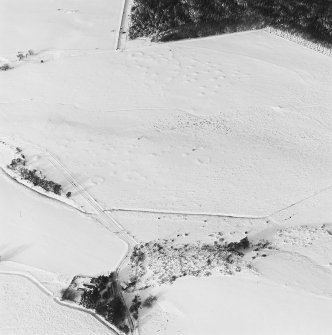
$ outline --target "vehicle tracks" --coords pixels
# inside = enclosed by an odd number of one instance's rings
[[[127,245],[127,249],[126,253],[121,260],[115,271],[116,276],[115,280],[116,284],[116,289],[117,293],[126,309],[126,313],[131,333],[132,334],[137,334],[138,330],[135,324],[129,311],[128,307],[122,294],[122,290],[119,279],[119,274],[123,266],[127,260],[129,258],[133,248],[138,242],[109,214],[102,207],[84,188],[74,177],[71,173],[54,155],[47,151],[46,150],[46,154],[49,161],[55,168],[63,174],[67,182],[71,184],[72,186],[85,201],[92,207],[96,214],[94,216],[97,222],[113,233],[119,238]]]

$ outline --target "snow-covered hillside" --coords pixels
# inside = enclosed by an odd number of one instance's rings
[[[125,51],[115,51],[123,4],[121,0],[76,1],[0,0],[0,65],[7,63],[14,69],[0,72],[0,140],[7,144],[0,146],[0,162],[3,169],[13,159],[7,145],[21,147],[30,165],[62,184],[65,191],[72,191],[73,186],[65,171],[69,171],[82,188],[74,190],[71,200],[76,203],[76,209],[44,197],[13,181],[4,172],[0,174],[0,316],[8,321],[0,325],[0,334],[56,334],[48,318],[53,315],[62,320],[61,333],[103,334],[107,328],[87,314],[54,304],[53,298],[44,296],[23,276],[9,277],[1,272],[17,272],[34,276],[56,295],[77,274],[93,275],[114,270],[126,252],[126,246],[118,237],[119,231],[104,228],[103,221],[82,213],[95,210],[83,195],[87,192],[100,212],[114,219],[139,242],[180,237],[179,243],[210,241],[221,231],[229,241],[247,236],[252,242],[267,238],[275,248],[256,255],[254,251],[245,256],[251,265],[238,274],[205,278],[181,278],[172,285],[156,286],[140,293],[143,297],[151,293],[158,295],[158,304],[141,312],[139,330],[141,334],[241,334],[330,334],[332,305],[331,193],[332,189],[332,58],[264,31],[255,31],[163,44],[151,44],[146,41],[127,42]],[[33,54],[19,62],[15,54],[33,49]],[[24,305],[17,296],[10,300],[9,293],[20,287],[16,294],[25,296]],[[25,313],[21,326],[17,326],[20,313]],[[41,306],[47,306],[41,315]]]

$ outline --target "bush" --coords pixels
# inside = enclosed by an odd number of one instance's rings
[[[118,327],[123,326],[125,330],[126,308],[121,298],[117,295],[110,294],[113,292],[112,287],[114,287],[116,278],[114,273],[112,273],[108,276],[102,275],[91,280],[91,284],[96,285],[92,288],[87,288],[83,293],[80,304],[85,307],[91,309],[95,309],[96,313],[100,314],[107,320],[112,323]]]
[[[257,243],[253,245],[254,249],[252,250],[256,251],[260,251],[259,250],[268,248],[269,249],[273,249],[271,242],[270,242],[267,240],[262,239],[257,242]]]
[[[137,295],[135,295],[134,300],[133,298],[132,304],[129,309],[129,310],[132,314],[135,319],[137,320],[138,318],[138,311],[142,303],[141,304],[141,300],[139,296]]]
[[[8,168],[13,169],[11,170],[15,170],[19,167],[24,166],[26,165],[26,161],[24,159],[20,158],[16,158],[15,160],[14,158],[8,166]]]
[[[61,195],[62,191],[62,186],[59,184],[50,180],[47,180],[45,176],[43,176],[42,172],[35,169],[31,170],[25,168],[26,164],[25,156],[22,154],[20,154],[20,157],[13,159],[7,167],[10,169],[18,172],[22,179],[30,181],[34,186],[38,186],[42,188],[48,192],[50,191],[57,195]],[[22,150],[19,148],[17,148],[17,153],[21,153]]]
[[[139,249],[139,246],[135,246],[133,252],[131,256],[131,260],[132,262],[137,261],[135,262],[140,263],[144,262],[146,256],[143,251]]]
[[[85,290],[82,295],[80,304],[89,309],[95,309],[100,298],[99,290],[97,289],[92,289],[90,290]]]
[[[17,57],[19,60],[20,61],[22,61],[23,60],[25,56],[24,56],[23,52],[18,52]]]
[[[240,250],[244,249],[248,249],[250,245],[250,243],[247,237],[246,237],[237,242],[232,242],[228,244],[226,248],[227,248],[228,251],[234,251],[238,252]]]
[[[62,186],[61,185],[49,180],[47,180],[45,176],[43,176],[41,172],[36,170],[37,169],[31,170],[30,170],[26,168],[22,168],[18,170],[22,178],[31,182],[34,186],[38,186],[42,188],[47,192],[52,191],[54,194],[61,195],[62,190]]]
[[[149,308],[153,306],[157,300],[157,297],[152,295],[151,295],[143,302],[142,306],[145,307]]]
[[[96,313],[97,313],[105,317],[106,317],[107,313],[108,313],[109,309],[108,305],[101,302],[98,302],[95,308]]]
[[[126,308],[123,303],[120,297],[115,297],[107,306],[108,311],[106,317],[107,320],[117,326],[121,324],[125,321],[126,315]]]
[[[59,184],[54,183],[52,186],[52,189],[55,194],[60,195],[61,195],[62,188],[63,187]]]
[[[0,70],[2,71],[6,71],[12,69],[12,68],[9,64],[5,63],[7,64],[2,64],[4,65],[0,66]]]
[[[125,332],[123,333],[128,334],[130,330],[128,326],[124,324],[125,325],[121,325],[118,327],[120,331]]]
[[[62,291],[62,300],[67,300],[74,301],[76,300],[78,296],[78,292],[75,290],[71,288],[67,288],[63,290]]]
[[[86,289],[83,294],[82,296],[81,303],[84,307],[91,309],[96,309],[101,310],[102,307],[99,304],[98,308],[97,306],[99,302],[102,298],[101,296],[101,292],[105,290],[108,283],[108,282],[113,280],[113,274],[109,276],[102,275],[98,277],[91,280],[91,283],[95,285],[93,288]]]

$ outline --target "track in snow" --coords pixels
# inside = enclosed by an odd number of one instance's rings
[[[130,13],[129,13],[131,5],[131,0],[124,0],[123,7],[118,33],[118,37],[116,43],[116,50],[124,50],[126,45],[126,42],[128,37],[129,21],[129,17]]]
[[[127,305],[123,297],[122,293],[122,289],[120,285],[119,278],[119,273],[123,265],[129,257],[134,246],[138,243],[116,220],[103,209],[100,205],[84,188],[79,182],[77,182],[73,176],[67,168],[55,157],[50,153],[46,151],[48,158],[49,162],[58,170],[62,172],[66,179],[73,187],[83,198],[96,212],[95,219],[102,225],[107,229],[118,236],[122,240],[126,243],[127,247],[127,251],[115,271],[116,275],[116,287],[118,295],[121,299],[123,303],[126,308],[127,319],[129,323],[131,332],[133,334],[138,332],[138,330],[135,326]]]
[[[168,215],[191,216],[215,217],[229,218],[240,219],[264,219],[268,218],[269,215],[258,216],[248,215],[231,214],[223,213],[198,212],[175,211],[168,210],[148,209],[140,209],[120,208],[112,208],[104,211],[109,212],[133,212],[140,213]]]

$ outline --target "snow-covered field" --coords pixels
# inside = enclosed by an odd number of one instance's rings
[[[126,42],[126,51],[114,52],[123,4],[121,0],[76,1],[0,0],[0,64],[9,63],[14,69],[0,72],[0,140],[23,149],[30,164],[63,185],[65,191],[73,191],[72,201],[82,210],[90,212],[94,210],[83,195],[88,192],[97,204],[139,241],[178,238],[180,243],[211,242],[220,231],[230,240],[238,240],[246,235],[253,241],[268,239],[275,249],[247,253],[251,267],[231,276],[212,276],[208,278],[182,278],[169,285],[151,288],[141,296],[151,293],[158,295],[158,303],[150,310],[142,310],[139,322],[141,334],[280,334],[330,334],[332,330],[330,319],[332,308],[332,237],[331,233],[332,151],[332,58],[265,31],[255,31],[163,44],[151,44],[145,41]],[[126,252],[126,246],[117,236],[117,231],[106,228],[92,217],[52,199],[48,199],[11,180],[5,173],[0,173],[0,271],[27,273],[40,281],[56,295],[77,274],[97,274],[114,270]],[[92,333],[101,334],[111,331],[90,315],[57,304],[25,278],[2,274],[0,278],[1,333],[12,334]],[[13,157],[0,143],[0,167],[5,167]],[[64,171],[69,171],[85,191],[74,190]],[[19,62],[16,57],[18,50],[26,53],[31,49],[35,53]]]
[[[0,178],[1,230],[1,261],[11,260],[49,271],[63,273],[73,276],[80,273],[92,275],[104,271],[108,268],[113,269],[118,263],[120,254],[125,252],[125,245],[113,234],[100,225],[76,211],[43,197],[33,193],[21,185],[14,183],[7,177],[1,174]]]
[[[11,275],[0,274],[1,284],[0,288],[1,300],[0,308],[1,322],[1,334],[7,335],[18,334],[80,334],[84,335],[93,334],[112,334],[112,331],[95,319],[92,315],[58,305],[52,299],[39,289],[30,281],[23,277]]]
[[[163,327],[155,326],[154,333],[180,334],[207,334],[216,335],[221,333],[234,334],[300,334],[329,334],[331,330],[330,326],[331,300],[306,293],[299,292],[290,288],[274,284],[261,278],[238,277],[213,277],[202,279],[192,278],[176,282],[165,292],[160,292],[161,296],[160,305],[164,313],[158,317],[163,321]],[[144,328],[144,319],[141,333],[153,333]],[[153,321],[146,314],[146,323],[150,325]]]

